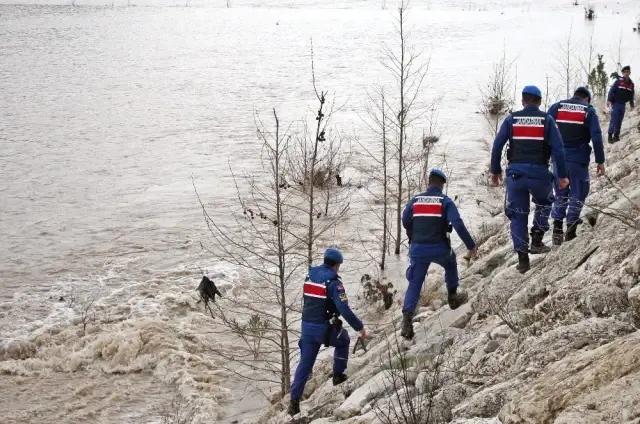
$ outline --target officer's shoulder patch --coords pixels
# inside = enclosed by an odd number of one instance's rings
[[[346,302],[348,301],[346,293],[343,292],[339,294],[339,297],[341,301]]]
[[[340,284],[337,288],[337,290],[342,291],[344,291],[344,288],[342,284]]]

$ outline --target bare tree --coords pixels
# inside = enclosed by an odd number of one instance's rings
[[[311,42],[311,61],[312,81],[315,95],[318,102],[318,108],[315,114],[315,127],[310,130],[308,125],[304,121],[303,129],[294,139],[288,161],[290,166],[289,177],[295,182],[294,186],[305,200],[306,204],[306,211],[305,215],[307,230],[306,244],[307,250],[307,265],[311,268],[313,261],[314,244],[319,236],[334,224],[338,218],[344,215],[349,208],[349,190],[342,190],[344,195],[340,197],[338,189],[343,186],[343,176],[340,175],[345,168],[348,155],[344,154],[346,142],[343,136],[329,126],[334,110],[335,104],[328,104],[328,91],[318,91],[316,87],[315,69],[313,54],[313,45]],[[322,228],[317,228],[317,221],[322,217],[323,213],[330,220],[321,224]],[[332,206],[332,215],[328,215]]]
[[[385,43],[383,47],[383,65],[391,74],[396,81],[399,96],[397,105],[389,107],[394,111],[389,118],[396,132],[397,141],[394,147],[397,153],[397,169],[396,214],[396,233],[394,254],[400,254],[401,233],[401,216],[403,197],[403,188],[405,168],[406,144],[408,137],[407,130],[415,120],[421,118],[424,113],[424,108],[420,108],[416,103],[418,98],[422,91],[422,85],[428,69],[428,61],[422,63],[422,53],[415,50],[414,46],[409,44],[411,30],[408,26],[408,18],[409,0],[400,0],[395,26],[398,45],[394,48]]]
[[[574,53],[575,49],[575,44],[572,37],[572,23],[566,38],[563,42],[558,44],[558,52],[555,57],[556,63],[554,69],[557,74],[560,78],[562,82],[562,86],[566,89],[566,97],[569,98],[576,79],[576,70]]]
[[[588,87],[592,90],[596,87],[590,86],[590,77],[596,65],[597,56],[592,33],[589,39],[589,43],[587,49],[586,56],[578,59],[583,73],[582,82],[586,83]]]
[[[616,74],[623,66],[623,35],[622,30],[619,36],[613,46],[611,46],[610,51],[612,55],[612,60],[617,66],[615,70]]]
[[[380,248],[380,256],[377,262],[381,270],[385,269],[387,255],[390,243],[392,224],[390,213],[390,208],[392,200],[392,193],[391,162],[394,155],[389,140],[389,106],[386,100],[384,88],[376,89],[374,95],[369,94],[369,100],[365,107],[367,114],[367,118],[362,120],[375,135],[377,149],[373,150],[361,143],[358,143],[367,160],[362,169],[374,183],[374,187],[367,185],[366,190],[373,198],[372,211],[382,225],[382,232],[379,238]],[[382,211],[374,206],[382,204]]]
[[[66,303],[69,308],[76,310],[79,316],[79,323],[82,325],[83,331],[86,335],[86,330],[89,323],[91,322],[96,323],[96,315],[93,307],[98,297],[97,293],[92,295],[87,295],[83,300],[79,302],[76,296],[72,295],[68,297]]]
[[[216,345],[211,349],[233,363],[227,370],[238,376],[279,386],[282,395],[290,389],[290,371],[292,348],[290,341],[291,325],[298,320],[292,317],[292,312],[299,310],[300,283],[295,289],[291,284],[294,280],[298,284],[305,270],[306,256],[298,253],[305,245],[306,227],[300,225],[298,218],[304,204],[296,199],[296,194],[282,183],[287,167],[286,154],[291,138],[287,131],[283,131],[274,109],[275,132],[268,132],[256,116],[257,131],[263,147],[262,163],[264,176],[259,179],[246,175],[244,179],[250,191],[244,199],[235,176],[240,211],[230,211],[234,221],[231,227],[210,215],[196,190],[206,223],[213,238],[213,250],[207,249],[210,253],[246,271],[252,282],[246,289],[246,294],[241,297],[227,297],[213,305],[214,316],[222,321],[213,334],[231,331],[240,341],[232,346]]]
[[[291,134],[290,127],[284,132],[274,109],[275,131],[269,132],[256,115],[256,125],[262,145],[262,174],[259,179],[247,174],[242,178],[249,193],[243,196],[240,182],[231,169],[236,186],[239,209],[230,211],[234,222],[230,227],[209,214],[198,194],[206,224],[213,238],[212,254],[243,269],[252,281],[244,296],[226,297],[211,305],[214,317],[222,322],[214,333],[227,331],[234,335],[237,341],[233,346],[213,345],[213,351],[230,361],[229,371],[238,376],[270,385],[278,384],[282,396],[290,389],[290,371],[295,348],[291,345],[292,336],[299,333],[292,325],[299,321],[302,281],[313,253],[309,248],[343,218],[349,209],[348,188],[337,185],[334,173],[344,165],[336,152],[341,144],[339,138],[326,140],[323,94],[318,97],[320,108],[317,117],[321,124],[314,129],[315,136],[309,137],[305,126],[300,134]],[[328,212],[322,219],[315,214],[323,209]],[[286,181],[293,176],[295,181]]]

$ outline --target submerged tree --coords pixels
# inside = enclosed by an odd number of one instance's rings
[[[515,61],[507,58],[506,51],[504,49],[502,55],[493,65],[492,70],[487,81],[484,86],[480,88],[481,96],[480,110],[486,122],[490,137],[493,139],[497,134],[501,123],[505,117],[512,109],[514,105],[514,99],[512,96],[516,86],[513,68]]]

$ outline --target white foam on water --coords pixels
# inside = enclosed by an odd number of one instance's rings
[[[197,301],[196,289],[200,276],[192,271],[178,269],[142,282],[134,282],[105,294],[106,287],[96,284],[94,293],[78,282],[61,281],[54,285],[51,294],[19,292],[14,296],[9,313],[32,308],[34,304],[47,303],[49,313],[41,319],[30,321],[26,320],[5,334],[0,349],[0,375],[31,378],[57,373],[61,375],[87,374],[97,381],[112,375],[122,376],[125,387],[129,377],[143,374],[152,376],[161,384],[171,387],[184,398],[192,401],[202,419],[221,416],[224,403],[232,399],[231,393],[222,386],[227,375],[218,367],[220,358],[213,357],[207,348],[213,342],[208,335],[208,329],[216,324]],[[229,291],[240,274],[227,266],[219,265],[214,267],[221,286]],[[68,301],[82,287],[83,294],[73,304]],[[64,296],[66,301],[58,301],[59,296]],[[95,300],[89,307],[87,300]],[[136,390],[134,385],[127,390]]]

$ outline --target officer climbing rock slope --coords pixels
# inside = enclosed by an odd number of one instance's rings
[[[403,310],[403,324],[401,332],[401,336],[409,340],[413,339],[414,333],[412,322],[424,281],[431,263],[435,263],[445,268],[445,280],[448,292],[448,302],[451,309],[455,309],[467,301],[466,294],[457,292],[458,284],[458,274],[456,256],[451,246],[448,235],[453,227],[474,257],[476,253],[476,244],[466,228],[453,201],[442,192],[443,188],[447,180],[446,176],[441,170],[433,169],[430,173],[428,179],[429,186],[427,190],[411,199],[403,211],[402,222],[409,238],[410,248],[410,264],[407,270],[406,275],[409,285],[405,294]]]
[[[490,170],[494,184],[498,185],[502,180],[501,156],[505,144],[509,143],[507,154],[508,165],[506,171],[507,198],[506,213],[511,222],[511,235],[514,247],[519,259],[517,270],[523,274],[530,269],[528,253],[537,254],[549,252],[550,248],[543,244],[544,233],[549,230],[549,218],[553,201],[553,176],[549,171],[549,158],[553,156],[559,189],[564,190],[569,184],[563,142],[554,118],[539,109],[542,97],[541,91],[536,86],[525,86],[522,92],[522,110],[510,114],[504,121],[493,143]],[[527,232],[531,196],[536,206],[531,233],[531,247]]]
[[[338,249],[330,248],[324,252],[324,264],[311,268],[304,283],[303,294],[304,301],[302,314],[301,337],[299,342],[300,352],[300,359],[291,388],[291,399],[288,414],[294,415],[300,412],[300,400],[304,391],[304,387],[311,372],[322,344],[335,347],[333,370],[333,385],[339,385],[348,378],[344,373],[346,369],[348,360],[350,339],[347,330],[342,327],[342,321],[337,318],[338,314],[343,316],[352,328],[360,333],[360,337],[364,340],[366,336],[366,331],[363,324],[350,309],[345,291],[338,273],[340,266],[343,262],[343,255]]]
[[[577,87],[573,97],[552,105],[548,112],[557,122],[563,141],[570,184],[568,188],[561,189],[556,185],[555,197],[551,215],[554,223],[553,232],[553,245],[562,245],[563,238],[567,241],[573,240],[576,236],[576,230],[580,220],[580,213],[590,190],[589,165],[591,153],[590,140],[593,145],[598,176],[604,175],[605,169],[604,165],[605,157],[601,129],[596,111],[591,104],[591,92],[585,87]],[[567,233],[565,238],[563,231],[563,225],[565,217],[567,221]],[[558,173],[554,163],[554,174]]]
[[[607,102],[607,106],[611,107],[611,117],[608,132],[608,143],[614,143],[620,140],[620,133],[621,127],[625,113],[626,103],[629,102],[632,111],[635,105],[634,102],[635,95],[634,84],[630,78],[631,70],[629,65],[622,68],[622,76],[617,78],[608,93]]]

